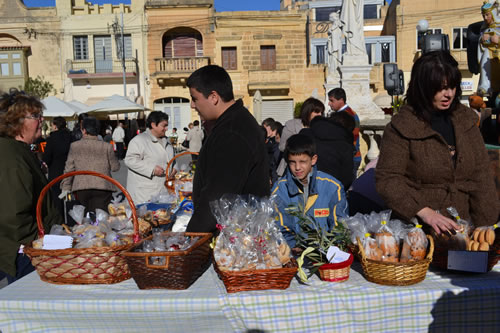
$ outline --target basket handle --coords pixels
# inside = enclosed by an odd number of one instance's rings
[[[432,237],[428,235],[426,235],[427,238],[429,242],[429,250],[427,254],[426,259],[428,259],[432,261],[432,258],[434,250],[434,242]],[[357,242],[358,246],[358,249],[363,261],[366,262],[366,257],[364,251],[364,249],[360,241],[359,237],[356,237]]]
[[[145,259],[145,263],[146,267],[154,269],[168,269],[170,256],[162,256],[154,255],[154,253],[153,252],[150,256],[149,254],[144,257]],[[149,258],[152,257],[156,257],[154,256],[163,257],[165,258],[165,265],[153,265],[149,263]]]
[[[199,153],[197,152],[191,152],[187,151],[182,153],[181,153],[174,156],[167,164],[166,171],[165,169],[166,175],[165,186],[167,187],[169,176],[169,171],[171,166],[175,159],[181,156],[188,155],[199,155]]]
[[[132,199],[128,192],[119,182],[112,178],[106,175],[97,172],[91,171],[74,171],[63,174],[57,177],[48,183],[42,190],[38,199],[36,209],[36,219],[40,238],[44,236],[45,232],[42,221],[42,206],[43,200],[46,194],[53,185],[65,178],[66,178],[78,175],[90,175],[99,177],[104,179],[110,182],[119,188],[125,196],[129,204],[132,211],[132,217],[134,228],[134,234],[133,239],[135,243],[139,242],[140,238],[139,233],[139,227],[136,209]]]

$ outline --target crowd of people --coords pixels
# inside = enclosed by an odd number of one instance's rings
[[[260,125],[244,106],[242,100],[235,100],[230,76],[221,66],[209,65],[196,70],[187,81],[191,99],[191,107],[199,114],[203,127],[198,120],[189,125],[184,146],[188,151],[199,153],[193,184],[193,214],[186,230],[193,232],[216,232],[216,222],[209,203],[227,193],[276,197],[279,217],[277,221],[289,245],[295,247],[295,235],[300,232],[297,218],[286,213],[291,204],[326,228],[331,228],[342,218],[354,213],[350,207],[367,207],[359,195],[348,195],[360,179],[368,180],[377,196],[373,210],[392,209],[395,215],[408,222],[415,217],[438,233],[455,230],[459,227],[446,213],[446,207],[455,206],[463,218],[469,219],[476,225],[492,225],[498,220],[499,204],[483,140],[477,125],[477,114],[459,102],[461,76],[457,63],[448,52],[436,51],[421,56],[414,64],[407,92],[407,103],[387,126],[383,136],[378,164],[358,178],[361,156],[359,146],[359,118],[347,102],[345,91],[340,87],[327,92],[331,111],[326,114],[323,102],[311,97],[302,104],[299,117],[282,124],[268,117]],[[99,139],[99,121],[89,116],[82,118],[80,125],[70,134],[63,119],[53,119],[54,127],[43,158],[49,169],[49,180],[65,172],[80,170],[92,170],[108,175],[120,167],[120,158],[128,169],[127,188],[136,204],[147,202],[164,187],[167,163],[175,155],[174,147],[166,135],[169,119],[165,112],[153,111],[147,117],[145,131],[133,137],[125,147],[126,136],[120,123],[111,134],[109,129],[103,140]],[[0,199],[0,270],[8,275],[10,282],[32,270],[29,261],[22,254],[22,246],[36,238],[35,205],[41,190],[47,183],[42,164],[30,150],[30,145],[40,137],[43,106],[36,98],[18,94],[3,94],[0,100],[0,151],[5,158],[0,162],[0,186],[14,190]],[[61,223],[61,214],[52,202],[72,191],[90,210],[105,207],[111,199],[112,185],[82,175],[64,179],[44,201],[43,220],[48,230],[53,223]],[[110,134],[115,145],[116,153],[108,142]],[[173,175],[177,172],[175,164],[168,174]]]

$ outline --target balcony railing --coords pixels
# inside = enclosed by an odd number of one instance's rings
[[[184,73],[190,73],[202,67],[210,64],[210,57],[177,57],[175,58],[159,58],[155,59],[155,66],[156,74],[167,74],[172,75]]]
[[[122,61],[118,59],[108,60],[97,60],[93,59],[83,60],[73,60],[69,59],[67,62],[67,73],[70,75],[100,74],[107,73],[123,73],[123,68]],[[136,65],[134,60],[125,60],[125,71],[128,73],[136,73]]]

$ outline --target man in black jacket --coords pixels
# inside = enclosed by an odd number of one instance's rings
[[[216,228],[216,221],[210,210],[209,202],[218,199],[225,193],[242,194],[252,194],[260,197],[268,196],[270,191],[268,161],[267,153],[261,130],[257,122],[244,106],[241,100],[235,101],[230,76],[221,66],[209,65],[196,70],[188,79],[187,84],[192,98],[191,105],[199,114],[202,121],[215,121],[213,128],[201,149],[197,164],[193,185],[193,196],[194,212],[187,228],[188,232],[214,232]]]

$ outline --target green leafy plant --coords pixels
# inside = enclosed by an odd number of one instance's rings
[[[50,82],[45,80],[44,77],[38,76],[35,78],[28,78],[23,89],[28,95],[36,96],[41,99],[48,97],[50,93],[54,95],[58,92],[54,89],[54,85]]]
[[[396,96],[393,100],[391,104],[391,106],[393,109],[393,115],[397,114],[399,112],[400,108],[406,104],[406,99],[402,96]]]
[[[304,257],[308,258],[312,265],[310,268],[310,277],[318,270],[320,266],[329,262],[327,255],[328,249],[332,246],[336,246],[342,251],[347,252],[351,244],[350,231],[342,222],[338,222],[331,230],[326,230],[319,225],[313,218],[303,213],[303,210],[296,206],[290,206],[286,209],[288,214],[292,215],[298,219],[301,232],[295,234],[296,242],[296,246],[303,249],[302,256],[298,259],[299,265],[299,277],[305,282],[308,278],[302,270],[301,266],[303,265]]]
[[[295,104],[294,111],[294,118],[296,119],[300,118],[301,113],[301,109],[304,102],[298,102]]]

